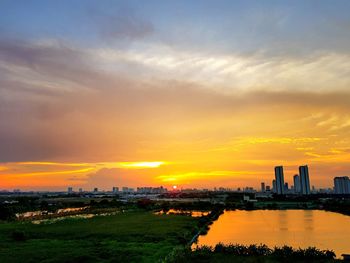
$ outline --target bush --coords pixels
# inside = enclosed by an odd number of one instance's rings
[[[18,241],[24,241],[26,240],[26,236],[24,231],[16,230],[13,233],[12,231],[12,236],[13,240]]]

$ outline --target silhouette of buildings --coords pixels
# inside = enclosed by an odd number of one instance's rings
[[[265,192],[266,191],[265,184],[263,181],[261,184],[261,192]]]
[[[300,176],[297,174],[293,176],[294,188],[294,193],[299,194],[301,192],[300,181]]]
[[[334,193],[337,194],[350,194],[350,181],[348,176],[345,176],[341,177],[335,177],[334,180]]]
[[[310,193],[310,184],[309,177],[308,166],[306,165],[299,167],[300,180],[301,194],[305,195],[309,195]]]
[[[280,195],[285,193],[284,188],[284,181],[283,166],[276,166],[275,168],[275,172],[276,188],[275,193],[280,194]]]

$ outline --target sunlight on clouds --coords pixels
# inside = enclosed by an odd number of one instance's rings
[[[240,143],[245,144],[245,143],[250,144],[270,143],[289,144],[308,143],[317,142],[325,139],[323,138],[314,137],[296,138],[279,137],[273,138],[259,138],[254,137],[252,138],[243,138],[239,140]]]
[[[0,175],[3,176],[7,176],[12,177],[10,176],[21,177],[29,177],[33,176],[52,175],[67,175],[81,173],[85,173],[90,172],[94,170],[94,168],[86,168],[82,169],[75,170],[57,171],[50,171],[44,172],[46,171],[36,172],[21,173],[5,174]]]
[[[162,161],[158,161],[156,162],[120,162],[118,163],[119,167],[124,168],[131,168],[129,169],[136,168],[134,169],[143,168],[157,168],[161,166],[166,164],[167,163]]]
[[[311,54],[306,57],[266,57],[261,51],[251,55],[233,54],[217,54],[197,53],[161,46],[156,46],[152,45],[152,47],[139,47],[139,49],[126,50],[105,49],[92,49],[88,52],[99,61],[100,66],[112,72],[121,68],[126,64],[131,75],[130,64],[139,65],[144,67],[143,76],[157,76],[160,74],[170,79],[175,78],[179,80],[194,81],[210,88],[215,88],[218,92],[218,86],[211,86],[218,83],[221,87],[225,87],[226,91],[260,89],[283,90],[291,88],[301,90],[335,90],[333,89],[347,90],[350,82],[350,74],[350,57],[342,54],[321,52]]]

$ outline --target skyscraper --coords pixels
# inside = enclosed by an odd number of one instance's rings
[[[275,192],[278,194],[284,194],[284,181],[283,166],[276,166],[275,168],[275,172],[276,188]]]
[[[265,190],[265,184],[263,181],[261,184],[261,192],[265,192],[266,188]]]
[[[305,195],[309,195],[310,193],[310,184],[309,177],[308,166],[306,165],[299,167],[300,180],[301,194]]]
[[[335,177],[334,180],[334,193],[337,194],[350,194],[350,182],[349,177],[345,176],[341,177]]]
[[[276,193],[277,192],[276,187],[276,180],[273,180],[272,183],[272,192]]]
[[[294,186],[294,192],[300,194],[301,190],[300,183],[300,176],[297,174],[293,176]]]

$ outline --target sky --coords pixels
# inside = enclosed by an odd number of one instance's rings
[[[258,187],[262,181],[271,186],[275,165],[284,165],[286,181],[290,184],[300,165],[309,164],[311,185],[321,188],[333,187],[333,176],[350,176],[350,15],[350,2],[346,0],[240,1],[187,1],[144,1],[70,0],[54,1],[0,0],[0,190],[65,190],[68,186],[90,190],[95,187],[108,190],[115,186],[177,186],[183,188],[243,187],[247,186]]]

